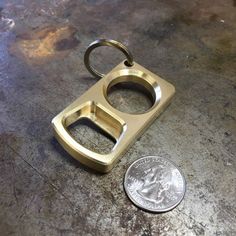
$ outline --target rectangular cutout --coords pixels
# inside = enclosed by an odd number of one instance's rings
[[[78,143],[82,145],[86,148],[94,152],[101,154],[109,154],[112,150],[116,143],[116,140],[111,136],[103,130],[88,118],[86,117],[87,118],[82,118],[78,120],[69,126],[67,129],[70,134]]]

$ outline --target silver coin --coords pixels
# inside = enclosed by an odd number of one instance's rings
[[[164,158],[156,156],[146,156],[135,161],[128,169],[125,175],[124,183],[124,187],[127,194],[131,201],[137,206],[145,210],[153,212],[165,212],[170,210],[177,206],[182,200],[184,196],[186,188],[185,180],[182,174],[178,168],[170,161]]]

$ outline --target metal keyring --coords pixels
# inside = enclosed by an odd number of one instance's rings
[[[101,78],[105,75],[101,73],[94,69],[90,64],[90,62],[89,57],[92,50],[98,47],[103,46],[109,46],[114,47],[118,49],[124,53],[127,59],[126,64],[128,66],[132,66],[133,64],[133,57],[132,55],[126,47],[121,43],[117,41],[109,39],[98,39],[90,44],[86,50],[84,57],[84,63],[87,69],[90,73],[96,77]]]

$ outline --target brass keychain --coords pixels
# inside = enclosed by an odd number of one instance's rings
[[[168,105],[175,92],[174,86],[133,61],[133,56],[123,44],[114,40],[103,39],[99,39],[90,44],[87,49],[84,56],[84,62],[86,67],[91,74],[101,79],[80,97],[67,107],[52,120],[55,136],[59,142],[69,154],[85,165],[98,171],[105,173],[110,171],[128,148],[160,114]],[[144,86],[151,94],[154,102],[153,106],[147,111],[141,114],[130,114],[122,112],[114,108],[108,101],[108,92],[111,87],[122,82],[133,82]],[[86,118],[90,120],[115,139],[116,143],[110,153],[106,154],[100,154],[86,148],[76,141],[71,135],[68,130],[69,126],[82,118]],[[89,56],[92,50],[100,46],[109,46],[114,47],[122,51],[128,59],[123,61],[105,75],[98,72],[90,65]]]

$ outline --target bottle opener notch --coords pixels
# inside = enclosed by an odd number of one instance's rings
[[[52,120],[55,136],[59,142],[66,150],[69,154],[87,166],[101,172],[105,173],[110,171],[125,152],[146,129],[159,115],[166,107],[169,103],[175,92],[174,86],[159,77],[133,61],[131,67],[123,61],[111,71],[105,75],[94,85],[89,89],[80,97],[60,113]],[[109,103],[107,95],[110,88],[116,84],[122,82],[132,82],[137,83],[145,87],[150,93],[153,99],[153,106],[147,111],[141,114],[131,114],[122,112],[116,109]],[[70,125],[82,118],[86,118],[93,122],[112,137],[113,137],[116,142],[110,153],[104,154],[100,154],[86,148],[76,141],[70,134],[68,128]]]

